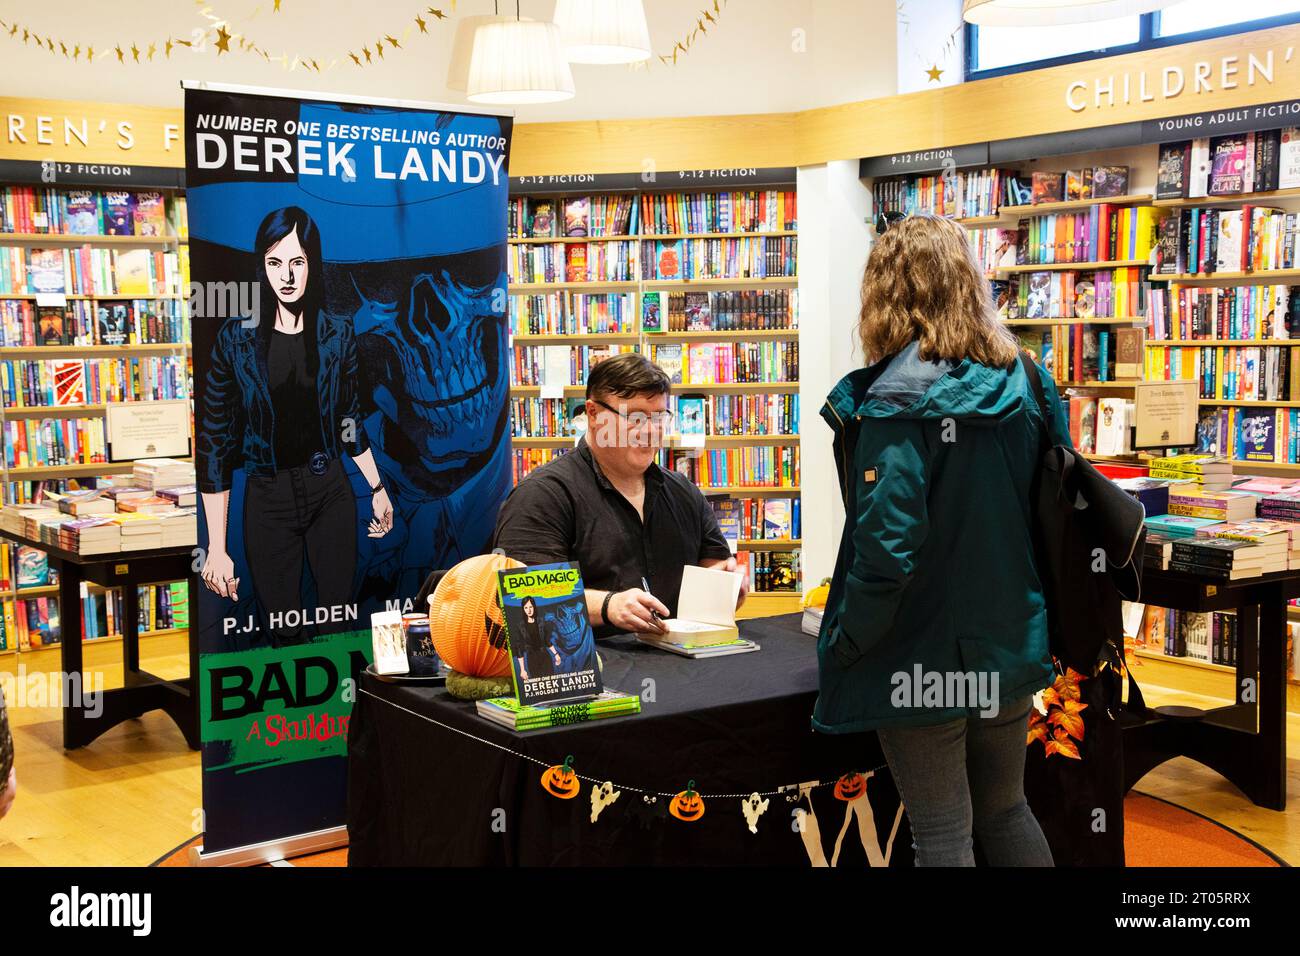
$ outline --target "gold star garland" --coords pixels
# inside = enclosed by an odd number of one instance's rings
[[[121,42],[109,42],[85,45],[38,32],[21,24],[0,19],[0,34],[15,42],[40,49],[73,62],[91,63],[109,56],[117,65],[132,66],[153,62],[159,52],[168,61],[179,46],[193,53],[214,55],[219,58],[237,52],[258,56],[267,62],[280,64],[287,72],[299,68],[318,73],[327,72],[342,64],[350,64],[360,68],[374,64],[371,47],[362,47],[360,53],[352,50],[336,57],[321,57],[286,51],[273,55],[268,48],[237,29],[231,21],[217,13],[207,0],[195,0],[199,15],[208,25],[194,28],[188,39],[171,35],[159,40],[135,39],[125,45]],[[414,34],[428,35],[430,23],[447,20],[448,14],[444,9],[426,6],[418,9],[399,34],[385,33],[373,43],[373,51],[381,61],[396,51],[406,52],[405,42]],[[273,0],[272,15],[281,13],[282,0]],[[259,6],[247,18],[252,21],[261,13],[263,8]],[[448,0],[447,6],[454,13],[457,0]]]
[[[680,56],[688,55],[696,40],[708,33],[710,28],[716,26],[723,8],[727,5],[728,0],[712,0],[712,8],[702,10],[694,27],[681,39],[676,42],[668,54],[659,55],[658,59],[665,65],[676,65]]]

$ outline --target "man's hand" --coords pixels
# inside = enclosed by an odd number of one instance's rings
[[[738,564],[734,555],[724,560],[718,559],[702,562],[701,566],[711,569],[738,572]],[[736,606],[738,610],[746,599],[749,588],[748,575],[740,573],[740,586]]]
[[[617,592],[609,601],[607,616],[611,624],[621,631],[630,632],[662,633],[666,630],[662,624],[653,618],[652,611],[663,617],[668,617],[670,613],[667,607],[650,593],[638,588],[628,590]]]

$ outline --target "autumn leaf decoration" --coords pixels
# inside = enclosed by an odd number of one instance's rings
[[[1067,669],[1066,674],[1058,676],[1053,686],[1044,690],[1042,696],[1047,712],[1046,717],[1035,708],[1031,707],[1027,731],[1027,747],[1036,740],[1041,741],[1048,757],[1057,754],[1074,759],[1081,759],[1077,743],[1083,741],[1085,728],[1081,712],[1089,706],[1081,700],[1080,682],[1084,677],[1072,669]]]

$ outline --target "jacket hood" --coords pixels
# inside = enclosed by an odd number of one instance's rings
[[[823,409],[823,417],[836,429],[853,417],[920,419],[1001,419],[1021,410],[1024,400],[1023,373],[1017,365],[1008,370],[989,367],[967,360],[955,363],[944,360],[933,362],[919,358],[919,343],[913,342],[900,353],[847,375],[833,388]]]

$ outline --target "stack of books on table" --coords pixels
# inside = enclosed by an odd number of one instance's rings
[[[1173,539],[1186,538],[1195,536],[1199,529],[1223,522],[1213,518],[1186,517],[1174,515],[1147,516],[1144,522],[1149,532],[1153,531]]]
[[[193,463],[167,458],[148,458],[135,461],[131,483],[153,489],[164,488],[194,484],[196,477]]]
[[[1185,485],[1170,488],[1167,507],[1169,515],[1188,517],[1211,518],[1220,521],[1235,521],[1255,517],[1258,497],[1250,493],[1231,490],[1216,491],[1206,490],[1203,486]]]
[[[652,647],[690,658],[705,658],[726,656],[760,650],[760,644],[740,637],[723,638],[702,643],[688,643],[682,639],[672,640],[664,638],[657,638],[649,634],[637,633],[637,641]]]
[[[1266,548],[1248,541],[1214,537],[1194,537],[1173,542],[1169,569],[1227,581],[1256,576],[1287,568],[1285,552],[1274,548]]]
[[[93,515],[63,521],[59,528],[60,545],[64,550],[81,554],[97,554],[116,553],[121,550],[121,528],[112,516]]]
[[[1233,487],[1232,462],[1226,458],[1201,454],[1183,454],[1153,459],[1149,466],[1149,477],[1154,478],[1181,480],[1190,480],[1198,484],[1207,491],[1220,491]]]
[[[113,499],[106,497],[102,491],[97,489],[69,491],[60,495],[47,493],[46,498],[55,501],[59,510],[64,514],[80,517],[113,513],[116,509]]]
[[[176,510],[176,505],[172,500],[158,495],[149,495],[145,496],[133,496],[117,501],[117,508],[118,512],[156,515],[168,513]]]
[[[197,508],[187,508],[173,509],[169,512],[159,516],[161,527],[161,547],[166,548],[192,546],[197,543]]]
[[[1262,518],[1236,522],[1229,522],[1207,527],[1198,531],[1197,536],[1244,541],[1265,549],[1272,555],[1280,555],[1282,562],[1281,567],[1269,568],[1264,572],[1300,567],[1300,524],[1290,521]]]
[[[19,536],[27,536],[27,517],[34,512],[47,512],[51,510],[48,505],[41,503],[20,503],[5,505],[0,511],[0,528],[11,534]]]
[[[1148,530],[1144,544],[1143,565],[1163,570],[1168,568],[1172,555],[1172,547],[1175,539],[1167,534],[1155,531]]]
[[[124,512],[113,515],[113,520],[120,525],[121,547],[122,552],[158,549],[162,547],[162,519],[156,516],[136,513]]]
[[[804,608],[801,621],[801,630],[804,634],[819,638],[825,610],[825,606],[809,606]]]
[[[155,493],[157,497],[171,501],[177,508],[185,508],[194,507],[197,503],[196,488],[195,484],[189,484],[169,487],[161,487],[156,489]]]
[[[1300,521],[1300,494],[1285,493],[1264,495],[1259,499],[1257,507],[1257,516],[1261,518],[1289,521]]]
[[[477,701],[476,706],[479,715],[490,721],[517,731],[535,730],[611,717],[640,713],[640,696],[607,689],[591,700],[548,706],[522,706],[515,697],[503,697]]]

